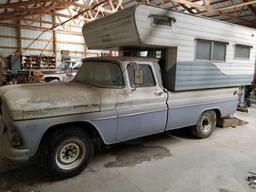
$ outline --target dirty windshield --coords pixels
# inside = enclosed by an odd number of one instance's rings
[[[122,73],[122,71],[119,65],[119,64],[111,62],[93,61],[85,61],[80,69],[74,79],[74,81],[91,85],[103,87],[119,87],[124,85]]]

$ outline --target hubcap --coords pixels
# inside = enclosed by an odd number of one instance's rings
[[[79,140],[74,139],[67,141],[66,141],[59,146],[57,150],[56,156],[55,158],[57,166],[62,169],[68,170],[73,169],[79,166],[84,158],[85,156],[85,145]]]
[[[201,131],[204,133],[208,133],[210,130],[212,126],[212,124],[208,116],[204,116],[202,119],[201,124]]]

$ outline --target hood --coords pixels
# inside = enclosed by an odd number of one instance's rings
[[[15,120],[19,120],[41,118],[82,113],[99,111],[100,107],[100,99],[97,93],[92,89],[88,86],[80,83],[70,82],[72,83],[44,83],[17,85],[5,86],[0,89],[0,95],[2,100],[3,108],[4,108],[3,113],[7,110],[7,113]]]
[[[65,71],[67,70],[55,69],[48,69],[44,70],[41,70],[40,72],[45,75],[48,74],[59,74],[67,72]]]

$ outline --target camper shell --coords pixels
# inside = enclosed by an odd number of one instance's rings
[[[238,25],[196,16],[192,16],[187,14],[174,11],[170,11],[156,7],[140,4],[90,23],[84,25],[83,32],[86,43],[89,49],[106,49],[117,48],[120,54],[126,56],[147,56],[158,57],[163,78],[163,83],[168,90],[173,91],[178,91],[202,89],[228,87],[249,85],[252,81],[255,64],[256,30]]]

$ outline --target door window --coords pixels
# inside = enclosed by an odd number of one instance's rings
[[[129,79],[129,80],[131,87],[152,87],[156,85],[156,83],[151,66],[146,64],[137,64],[131,63],[133,64],[128,64],[127,68]],[[139,80],[136,80],[137,79]]]

